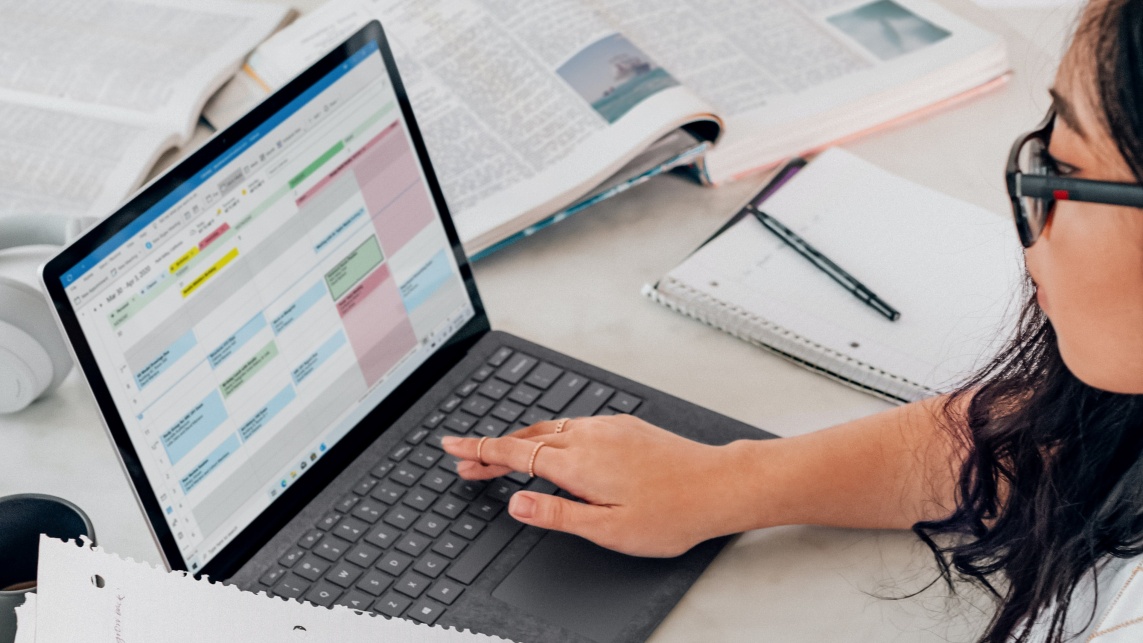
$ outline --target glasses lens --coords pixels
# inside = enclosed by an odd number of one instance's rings
[[[1037,138],[1031,138],[1021,148],[1018,160],[1018,168],[1021,173],[1028,175],[1048,176],[1056,174],[1054,164],[1048,155],[1044,142]],[[1029,229],[1032,234],[1032,239],[1037,239],[1046,224],[1055,200],[1035,197],[1020,197],[1021,208]]]

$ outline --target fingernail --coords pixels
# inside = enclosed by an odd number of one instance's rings
[[[458,443],[460,438],[456,437],[448,436],[441,439],[442,446],[447,447],[452,446]]]
[[[509,509],[512,516],[521,519],[530,519],[533,515],[535,507],[535,500],[530,496],[517,493],[511,497]]]

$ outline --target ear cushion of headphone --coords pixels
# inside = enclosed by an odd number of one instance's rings
[[[67,375],[73,363],[71,357],[49,309],[47,299],[33,287],[13,279],[0,277],[0,323],[18,331],[0,332],[0,349],[15,355],[22,355],[41,364],[39,359],[28,357],[38,349],[47,357],[51,370],[42,392],[48,392],[57,387]]]
[[[18,411],[26,407],[49,388],[53,377],[53,366],[47,351],[31,336],[15,326],[0,319],[0,414]]]

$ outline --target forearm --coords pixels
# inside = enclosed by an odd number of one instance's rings
[[[786,524],[813,524],[861,528],[908,528],[918,521],[942,517],[951,512],[955,503],[955,482],[965,455],[963,443],[943,425],[942,397],[904,406],[818,432],[787,439],[735,443],[727,447],[733,465],[726,473],[736,477],[732,511],[737,515],[736,531]]]

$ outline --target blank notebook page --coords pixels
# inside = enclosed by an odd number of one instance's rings
[[[992,356],[1009,335],[1022,301],[1023,264],[1012,221],[897,177],[836,147],[822,154],[760,206],[900,311],[902,317],[894,323],[872,310],[749,216],[673,269],[660,288],[674,295],[697,291],[792,332],[821,353],[826,369],[832,359],[872,371],[883,371],[935,391],[946,390]]]

